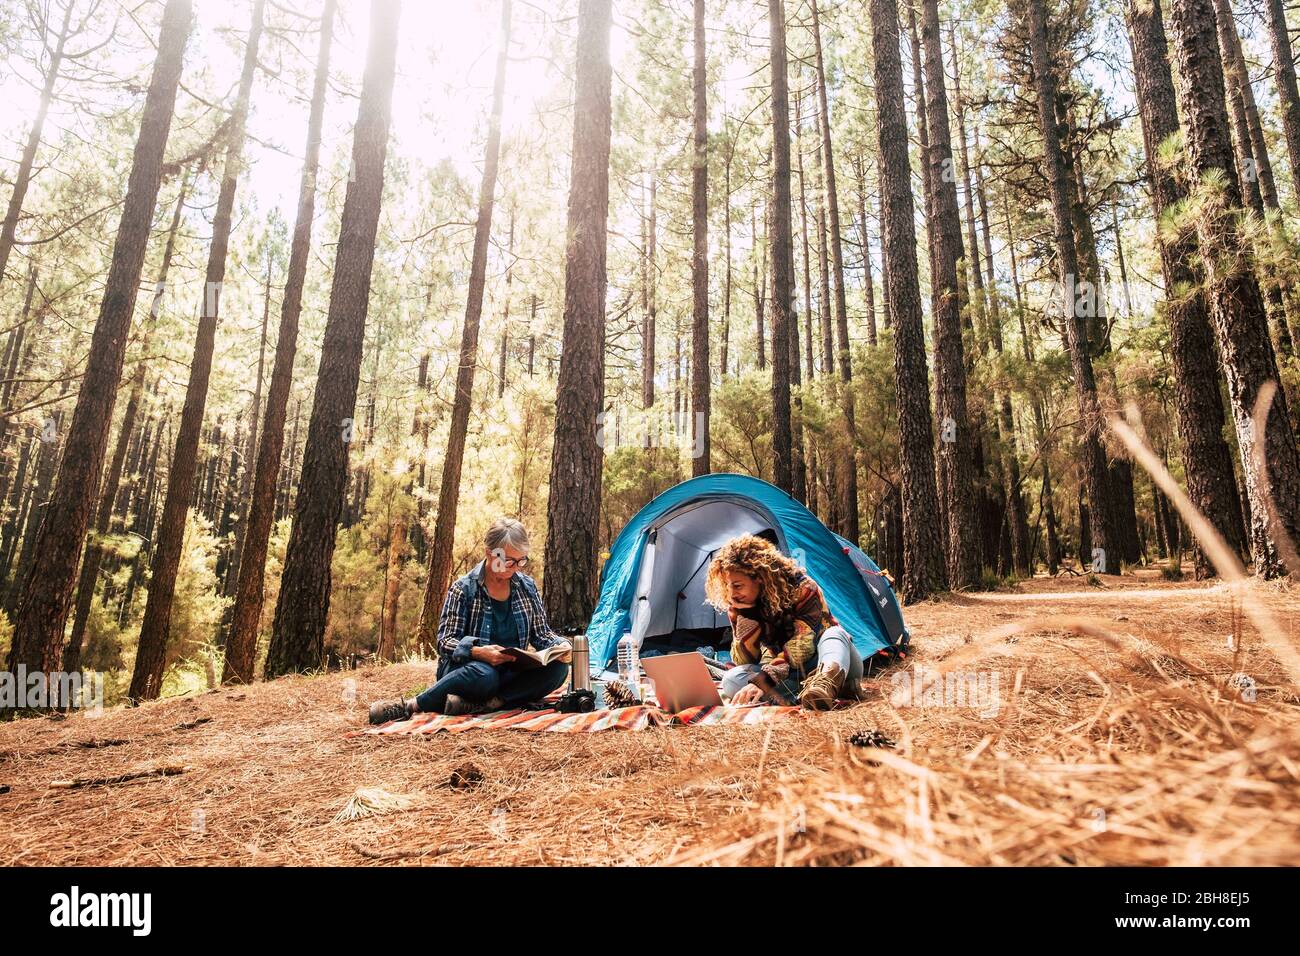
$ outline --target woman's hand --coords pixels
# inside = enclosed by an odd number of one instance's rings
[[[504,652],[503,648],[498,645],[480,645],[472,648],[471,657],[475,660],[483,662],[493,666],[501,666],[511,662],[513,658]]]
[[[730,703],[734,705],[745,705],[755,703],[761,701],[764,696],[762,689],[756,684],[750,683],[744,687],[731,698]]]

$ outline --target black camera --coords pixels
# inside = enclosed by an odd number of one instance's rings
[[[587,689],[571,690],[561,696],[555,704],[555,709],[562,713],[586,713],[595,711],[595,696],[592,690]]]

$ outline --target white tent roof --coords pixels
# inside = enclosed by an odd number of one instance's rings
[[[634,601],[632,632],[638,643],[646,638],[672,634],[674,630],[727,627],[727,618],[705,602],[704,587],[708,563],[717,549],[734,537],[768,530],[777,531],[772,517],[752,501],[729,498],[715,498],[695,501],[663,517],[652,526],[643,558]]]

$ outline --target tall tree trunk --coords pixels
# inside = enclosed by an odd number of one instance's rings
[[[1028,578],[1033,572],[1027,509],[1024,499],[1010,389],[1004,388],[997,397],[1004,466],[1007,476],[1007,489],[1013,564],[1017,574]],[[974,180],[982,233],[987,284],[986,293],[990,339],[996,353],[1001,356],[1004,350],[1002,319],[991,242],[991,226],[983,179],[979,137],[977,133],[975,140]]]
[[[140,337],[140,358],[133,374],[117,442],[104,481],[93,534],[86,547],[76,592],[72,627],[64,653],[64,670],[71,672],[79,669],[85,629],[104,553],[99,539],[109,532],[129,444],[134,433],[148,364],[147,358],[165,291],[189,183],[187,179],[181,184],[164,248],[153,300]]]
[[[720,380],[725,378],[728,373],[729,345],[731,318],[732,279],[731,220],[731,169],[734,156],[734,143],[729,143],[724,168],[724,259],[725,263],[723,301],[723,324],[720,347]]]
[[[1234,136],[1241,191],[1253,211],[1263,219],[1267,210],[1277,210],[1279,206],[1271,165],[1247,66],[1229,0],[1213,0],[1225,86]],[[1281,356],[1290,358],[1293,349],[1282,291],[1265,263],[1258,268],[1261,288],[1266,300],[1266,310],[1275,346]],[[1294,402],[1294,396],[1288,391],[1288,400]]]
[[[1244,115],[1253,176],[1257,181],[1263,204],[1266,208],[1277,209],[1279,205],[1272,167],[1263,133],[1260,117],[1240,39],[1229,0],[1213,0],[1225,72],[1225,79],[1239,94]]]
[[[657,230],[656,208],[657,202],[657,169],[651,172],[645,266],[648,274],[647,285],[648,307],[644,319],[642,339],[642,406],[648,409],[653,407],[655,399],[657,309],[656,292],[657,279],[656,252]]]
[[[1103,425],[1090,353],[1088,331],[1078,291],[1080,276],[1071,211],[1072,197],[1055,114],[1057,83],[1048,54],[1043,0],[1027,0],[1029,37],[1051,203],[1055,240],[1064,305],[1066,329],[1081,424],[1080,446],[1088,500],[1094,514],[1091,528],[1092,566],[1103,573],[1119,573],[1119,544],[1113,526],[1107,463],[1101,440]]]
[[[825,381],[832,403],[838,403],[839,380],[835,372],[834,319],[831,301],[829,256],[826,218],[822,193],[824,189],[824,176],[819,173],[818,184],[821,190],[818,195],[815,214],[817,221],[819,276],[819,304],[823,365],[827,371]],[[824,459],[828,495],[826,524],[835,532],[842,534],[844,530],[842,506],[846,498],[842,485],[842,472],[838,448],[832,446]]]
[[[710,473],[710,399],[709,320],[708,220],[707,67],[704,20],[705,0],[694,0],[693,141],[692,188],[693,248],[692,263],[693,311],[692,348],[693,375],[691,384],[692,404],[691,428],[692,446],[692,475],[696,477]]]
[[[784,0],[769,0],[770,65],[771,73],[771,107],[773,138],[773,172],[770,217],[770,258],[773,282],[772,320],[773,484],[789,493],[793,493],[793,458],[790,389],[791,380],[789,323],[793,320],[792,239],[789,122]]]
[[[213,221],[213,231],[206,271],[206,281],[185,400],[170,469],[163,516],[153,554],[149,589],[129,695],[132,700],[155,699],[161,690],[172,607],[208,391],[236,191],[243,164],[245,127],[263,24],[265,0],[256,0],[235,104],[221,185]]]
[[[34,562],[35,550],[43,518],[50,506],[50,489],[54,480],[59,451],[58,438],[58,424],[63,417],[60,411],[52,411],[39,435],[39,445],[35,473],[35,483],[32,491],[17,562],[14,568],[14,578],[7,591],[4,606],[5,613],[12,619],[18,601],[22,594],[22,587],[25,575]]]
[[[510,342],[509,331],[512,281],[513,277],[516,210],[512,204],[508,230],[507,253],[508,262],[505,275],[505,299],[503,311],[501,341],[499,356],[497,391],[498,400],[504,398],[507,380],[507,358]]]
[[[753,267],[753,294],[755,309],[757,365],[760,372],[766,369],[765,339],[766,339],[764,310],[766,298],[767,274],[767,267],[765,259],[761,254],[757,229],[756,209],[751,209],[751,252]],[[760,276],[760,262],[762,271]]]
[[[272,267],[272,254],[268,245],[266,274],[264,285],[264,304],[260,336],[259,352],[254,393],[250,408],[250,426],[246,444],[240,455],[242,465],[238,496],[238,518],[235,524],[231,558],[224,581],[223,592],[228,596],[233,596],[237,585],[246,537],[255,460],[258,446],[258,435],[262,401],[267,340],[270,310]],[[230,614],[234,605],[230,605],[223,626],[222,642],[224,647],[229,637]]]
[[[348,459],[355,411],[389,136],[400,4],[399,0],[372,0],[369,44],[353,139],[352,173],[345,196],[317,382],[265,672],[267,678],[320,667],[324,658],[324,635],[330,601],[331,563],[348,475]]]
[[[1281,524],[1277,531],[1296,540],[1300,529],[1300,463],[1284,394],[1277,394],[1266,424],[1264,458],[1268,474],[1261,474],[1255,467],[1255,438],[1252,416],[1256,395],[1265,383],[1279,378],[1260,288],[1253,272],[1239,221],[1242,206],[1228,131],[1223,83],[1210,0],[1172,0],[1171,11],[1175,54],[1178,64],[1183,122],[1192,179],[1204,205],[1196,219],[1201,255],[1206,271],[1207,298],[1216,332],[1241,457],[1250,512],[1249,535],[1256,573],[1272,578],[1285,572],[1269,513],[1269,490]]]
[[[846,299],[841,224],[838,201],[836,175],[832,147],[827,89],[822,48],[819,13],[816,0],[812,0],[813,30],[820,111],[823,160],[825,172],[830,250],[834,282],[834,301],[838,346],[839,374],[843,385],[840,394],[850,445],[850,453],[844,464],[843,500],[841,504],[843,518],[844,536],[856,545],[860,543],[857,467],[858,445]]]
[[[7,344],[6,360],[0,367],[4,373],[4,380],[0,387],[0,409],[4,410],[0,418],[0,451],[5,447],[15,405],[15,398],[20,368],[24,367],[31,351],[27,327],[32,317],[32,302],[37,283],[37,272],[34,266],[29,266],[29,275],[19,324],[11,331]],[[11,475],[7,455],[0,455],[0,503],[8,499]],[[37,312],[36,320],[38,328],[44,315],[44,308]]]
[[[1265,0],[1266,4],[1273,55],[1273,64],[1293,183],[1293,194],[1300,202],[1300,91],[1297,86],[1295,66],[1283,0]]]
[[[915,603],[947,588],[947,576],[937,522],[938,500],[935,482],[933,434],[916,252],[916,242],[906,117],[904,111],[897,0],[869,0],[878,122],[877,126],[882,197],[882,239],[885,281],[894,328],[895,366],[902,480],[903,535],[903,566],[900,592],[905,603]]]
[[[1164,284],[1169,293],[1164,307],[1169,326],[1176,413],[1189,498],[1240,556],[1247,549],[1230,449],[1223,436],[1224,420],[1213,332],[1207,314],[1195,237],[1165,224],[1169,209],[1186,199],[1186,190],[1173,168],[1159,157],[1159,145],[1178,133],[1178,114],[1160,0],[1129,0],[1126,12],[1133,57],[1137,98],[1147,159],[1146,171],[1151,191]],[[1214,570],[1201,549],[1196,550],[1197,577],[1212,574]]]
[[[856,163],[859,230],[862,252],[862,263],[865,294],[865,303],[868,327],[868,344],[874,348],[878,343],[878,331],[875,302],[873,269],[870,248],[870,238],[866,206],[865,163],[860,155]]]
[[[249,499],[249,505],[222,679],[224,683],[250,682],[254,679],[257,638],[263,609],[265,566],[271,528],[276,518],[277,488],[283,451],[288,400],[292,382],[304,282],[309,258],[322,127],[334,18],[338,0],[325,0],[321,19],[319,45],[299,195],[272,372],[268,390],[263,427]],[[296,417],[293,442],[296,446]]]
[[[795,97],[795,126],[796,134],[794,153],[799,183],[800,241],[803,257],[803,282],[805,325],[804,347],[805,357],[804,375],[810,384],[816,376],[814,357],[815,347],[815,337],[813,333],[813,322],[811,265],[806,178],[804,166],[802,96]]]
[[[477,216],[467,302],[451,421],[444,458],[436,522],[429,555],[429,569],[416,638],[422,647],[432,643],[451,575],[462,469],[477,358],[479,332],[486,277],[486,261],[491,232],[500,151],[501,123],[510,37],[511,0],[502,0],[500,38]]]
[[[948,25],[953,71],[955,115],[958,140],[958,158],[965,211],[966,239],[964,249],[966,274],[959,273],[959,281],[966,281],[969,307],[965,325],[976,332],[974,344],[981,354],[986,353],[992,334],[987,327],[989,308],[981,269],[974,203],[974,195],[970,157],[966,135],[966,117],[961,85],[961,70],[958,52],[955,24],[950,21]],[[941,41],[935,40],[936,47]]]
[[[973,589],[979,587],[981,574],[979,521],[975,505],[975,475],[973,471],[973,437],[967,409],[966,388],[966,364],[962,336],[962,292],[957,281],[963,250],[952,149],[937,0],[922,0],[922,47],[926,86],[926,111],[931,138],[927,161],[933,193],[932,313],[935,327],[936,415],[939,425],[939,491],[948,520],[945,552],[950,586],[955,589]]]
[[[556,400],[556,426],[550,473],[545,552],[545,606],[550,625],[561,633],[576,634],[587,626],[595,601],[603,451],[597,441],[595,426],[604,401],[606,259],[611,121],[611,0],[579,0],[574,129],[566,247],[564,328]]]
[[[916,5],[921,0],[907,0],[908,29],[912,69],[919,154],[921,158],[921,176],[928,265],[931,275],[935,272],[934,261],[935,243],[933,213],[933,186],[928,160],[930,145],[923,66],[923,58],[916,20]]]
[[[15,619],[9,667],[12,672],[20,662],[30,670],[57,671],[79,558],[95,501],[84,490],[98,488],[127,341],[161,178],[163,157],[173,114],[184,49],[193,17],[191,0],[168,0],[163,16],[154,70],[146,100],[112,259],[76,405],[64,445],[64,455],[51,503],[45,516],[34,561],[23,588]]]
[[[0,232],[0,284],[3,284],[4,273],[15,242],[17,226],[30,182],[36,155],[40,145],[44,126],[65,54],[65,49],[70,31],[70,20],[75,2],[67,0],[61,28],[57,36],[45,74],[37,114],[33,121],[14,179],[13,189]],[[42,43],[48,50],[48,41],[43,36]]]

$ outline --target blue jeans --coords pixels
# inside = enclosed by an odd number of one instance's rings
[[[846,631],[840,626],[836,625],[823,632],[817,643],[817,656],[809,665],[810,669],[822,662],[836,662],[846,673],[846,681],[856,681],[862,678],[864,670],[861,657]],[[722,681],[721,694],[724,700],[729,700],[746,685],[761,668],[758,664],[739,665],[728,671]],[[793,676],[777,685],[776,693],[788,701],[796,699],[801,687],[802,679]]]
[[[540,700],[563,684],[568,678],[569,664],[557,660],[541,668],[521,669],[510,666],[495,667],[482,661],[470,661],[449,671],[431,687],[416,696],[416,711],[442,713],[448,694],[454,694],[471,702],[482,703],[499,696],[507,708]]]

